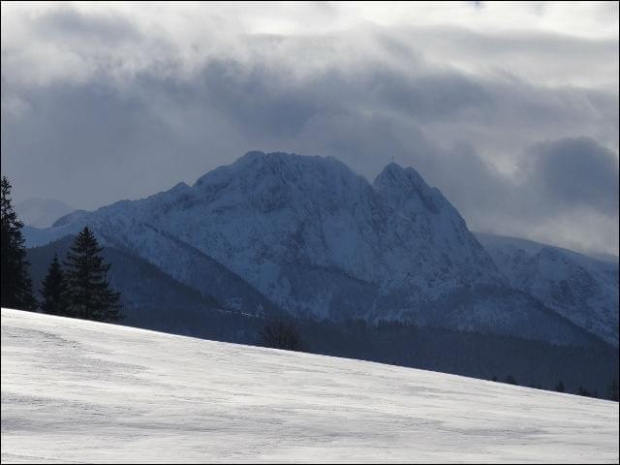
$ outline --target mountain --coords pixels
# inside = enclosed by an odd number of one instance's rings
[[[484,234],[476,234],[479,240],[491,254],[500,270],[509,278],[512,286],[536,298],[559,314],[618,348],[619,336],[618,332],[619,322],[618,306],[619,298],[619,271],[618,262],[603,261],[564,249],[521,239]]]
[[[543,305],[538,299],[512,286],[467,227],[464,220],[438,189],[429,187],[415,170],[390,163],[372,184],[335,159],[279,153],[250,152],[233,163],[206,174],[191,187],[183,183],[143,200],[119,202],[94,212],[60,218],[54,227],[37,233],[40,244],[43,236],[56,237],[75,233],[88,224],[110,246],[122,248],[152,264],[177,281],[203,294],[213,294],[211,283],[196,272],[199,263],[208,263],[239,278],[275,305],[294,316],[338,322],[356,320],[371,322],[395,321],[431,327],[514,336],[562,344],[589,344],[590,336],[577,325]],[[265,306],[244,301],[238,304],[244,311],[259,315]]]
[[[63,202],[55,199],[37,198],[32,198],[16,204],[15,209],[20,219],[25,225],[40,228],[46,228],[52,226],[57,219],[71,213],[75,209]]]
[[[194,339],[106,324],[2,309],[2,463],[118,463],[315,462],[334,463],[421,462],[430,463],[481,462],[618,463],[618,403],[382,364]]]

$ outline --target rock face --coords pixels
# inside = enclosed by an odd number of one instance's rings
[[[486,247],[503,273],[509,278],[512,286],[525,292],[540,300],[544,304],[569,320],[613,345],[618,347],[618,305],[619,301],[618,272],[618,263],[606,262],[589,257],[567,250],[520,239],[483,234],[477,234],[478,238]]]
[[[337,321],[360,319],[369,321],[396,320],[446,328],[525,337],[561,343],[583,343],[589,337],[573,323],[551,311],[520,288],[515,290],[468,228],[464,220],[438,189],[429,187],[415,170],[390,163],[372,184],[335,159],[279,153],[250,152],[233,163],[206,174],[191,187],[182,183],[170,190],[139,201],[122,201],[92,213],[60,219],[47,233],[55,237],[76,232],[85,225],[91,226],[110,246],[126,248],[185,285],[211,296],[213,280],[202,280],[198,268],[190,266],[200,256],[222,266],[255,289],[280,308],[294,315]],[[248,300],[239,302],[244,311],[260,313],[261,308],[248,308]]]

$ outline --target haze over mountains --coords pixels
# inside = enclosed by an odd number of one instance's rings
[[[14,205],[21,221],[26,225],[39,228],[46,228],[52,226],[56,220],[76,210],[60,200],[41,198],[32,198]]]
[[[192,187],[182,183],[169,190],[139,201],[121,201],[93,212],[80,212],[63,217],[50,229],[25,231],[29,245],[43,245],[76,232],[87,225],[94,229],[106,246],[148,263],[173,282],[227,310],[259,315],[275,310],[297,317],[338,322],[361,320],[368,322],[397,321],[426,327],[519,337],[564,345],[585,345],[594,337],[618,347],[618,266],[552,247],[523,247],[517,242],[478,235],[486,249],[470,231],[462,217],[437,188],[429,187],[415,170],[390,163],[371,183],[334,158],[312,157],[281,153],[250,152],[233,163],[205,174]]]

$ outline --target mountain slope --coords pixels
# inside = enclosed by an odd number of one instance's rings
[[[460,281],[470,284],[484,284],[499,285],[504,284],[504,280],[486,251],[469,231],[465,222],[458,212],[447,200],[437,188],[431,188],[413,168],[403,168],[392,162],[378,175],[373,184],[374,188],[395,212],[394,218],[403,219],[411,223],[419,256],[426,257],[436,257],[434,262],[420,260],[421,270],[425,273],[445,274],[445,269],[456,265]]]
[[[2,309],[2,463],[103,462],[300,462],[478,462],[618,463],[618,403],[366,362],[265,349],[173,336],[129,328]]]
[[[508,278],[513,286],[538,299],[559,314],[618,348],[619,297],[618,284],[618,263],[605,262],[567,250],[521,239],[484,234],[477,234],[478,238],[492,255],[497,265]]]
[[[268,315],[278,311],[271,303],[241,279],[199,254],[190,254],[186,261],[181,247],[171,251],[186,264],[189,276],[196,280],[204,281],[201,292],[169,275],[156,266],[138,257],[127,248],[104,239],[105,247],[103,252],[106,262],[112,265],[109,275],[112,287],[121,292],[123,324],[198,337],[216,337],[221,340],[246,342],[255,340],[257,330],[252,327],[255,323],[240,323],[236,320],[246,318],[248,309],[255,309],[257,313]],[[34,288],[37,294],[55,252],[60,258],[64,257],[73,240],[72,235],[44,246],[28,249],[28,258],[30,262]],[[165,244],[155,243],[162,253],[166,251]]]

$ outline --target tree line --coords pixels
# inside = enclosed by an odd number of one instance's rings
[[[619,400],[619,386],[618,379],[613,379],[609,386],[607,387],[607,391],[604,395],[600,395],[596,390],[592,391],[580,386],[575,390],[574,394],[582,396],[602,399],[606,399],[618,402]],[[568,393],[562,381],[561,381],[554,386],[553,390],[560,393]],[[509,375],[505,378],[504,383],[514,385],[519,385],[518,381],[511,375]],[[533,386],[528,386],[538,389],[544,389],[539,385],[535,385]],[[493,376],[491,381],[500,382],[496,376]]]
[[[105,264],[102,254],[103,250],[91,229],[86,227],[78,234],[62,263],[56,254],[50,265],[40,293],[41,301],[38,301],[33,292],[28,262],[26,256],[25,242],[22,232],[23,225],[13,208],[11,194],[12,185],[4,175],[1,181],[1,206],[0,210],[1,248],[0,254],[1,268],[1,281],[0,298],[2,307],[33,311],[39,310],[44,313],[105,322],[114,322],[120,320],[120,293],[113,290],[108,281],[109,264]]]

